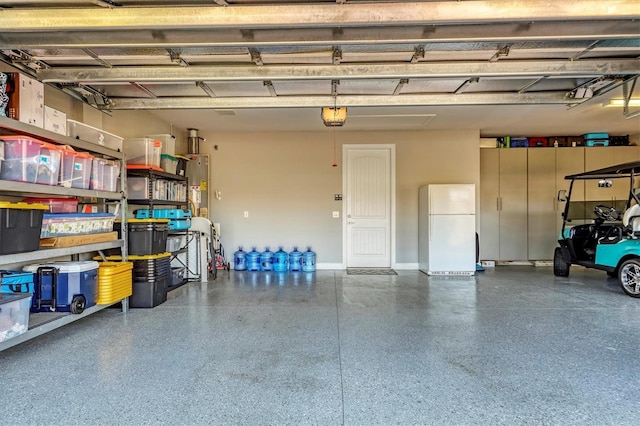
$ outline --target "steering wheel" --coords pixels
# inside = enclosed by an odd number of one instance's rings
[[[604,205],[596,205],[594,208],[594,212],[598,218],[607,221],[615,221],[619,220],[620,216],[620,212],[619,212],[613,207],[608,206]]]

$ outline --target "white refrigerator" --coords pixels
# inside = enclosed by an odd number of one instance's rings
[[[476,268],[476,217],[475,184],[433,184],[419,188],[419,270],[430,275],[474,275]]]

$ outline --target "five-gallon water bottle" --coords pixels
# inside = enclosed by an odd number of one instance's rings
[[[268,245],[265,250],[260,255],[260,270],[265,271],[273,271],[274,253],[270,251]]]
[[[260,259],[260,253],[255,249],[257,248],[253,247],[252,251],[247,253],[246,257],[247,259],[247,269],[250,271],[259,271],[261,270]]]
[[[302,254],[302,271],[307,272],[314,272],[316,269],[316,254],[311,249],[311,247],[308,247],[307,251]]]
[[[238,252],[237,250],[234,254],[234,270],[239,271],[243,271],[247,270],[247,253],[243,251],[241,246],[240,245]]]
[[[288,254],[284,251],[282,247],[279,247],[279,251],[275,252],[274,257],[273,270],[277,272],[286,272],[288,269]]]
[[[289,270],[292,271],[301,271],[302,269],[302,252],[298,251],[297,246],[296,248],[295,246],[293,251],[289,253]]]

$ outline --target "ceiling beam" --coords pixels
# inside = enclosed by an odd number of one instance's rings
[[[173,30],[162,28],[151,30],[128,29],[109,33],[107,38],[103,32],[87,30],[83,31],[8,32],[5,27],[0,33],[0,48],[56,48],[131,47],[147,47],[169,48],[188,45],[194,47],[214,47],[235,46],[242,47],[287,46],[309,46],[358,45],[377,44],[383,41],[388,44],[409,44],[459,42],[477,43],[481,42],[512,43],[520,41],[603,40],[609,39],[640,38],[637,21],[585,21],[556,23],[552,22],[496,23],[481,25],[441,25],[363,28],[343,28],[337,33],[328,28],[310,28],[292,30],[274,29],[251,30],[251,37],[247,38],[247,30],[213,29],[204,29]],[[1,11],[0,22],[5,12]]]
[[[427,78],[455,78],[482,77],[575,76],[623,75],[640,73],[640,60],[636,59],[627,60],[535,61],[514,61],[480,62],[397,64],[363,64],[317,65],[294,67],[288,65],[244,66],[195,66],[187,67],[167,66],[145,67],[91,68],[86,67],[72,68],[41,69],[36,72],[39,80],[50,83],[75,82],[91,83],[140,81],[147,82],[209,81],[301,80],[344,79]]]
[[[567,98],[564,94],[552,92],[553,93],[529,93],[519,94],[515,93],[439,95],[385,95],[357,96],[341,95],[336,98],[329,96],[289,96],[267,97],[221,97],[217,98],[203,97],[145,99],[110,99],[110,104],[103,109],[112,110],[148,110],[169,109],[254,108],[285,108],[318,107],[330,105],[347,106],[444,106],[477,105],[520,105],[543,104],[578,104],[586,100]]]
[[[461,2],[447,1],[405,3],[323,4],[279,5],[231,7],[151,7],[129,8],[77,8],[3,9],[0,15],[0,28],[8,32],[87,30],[109,30],[179,28],[294,28],[334,26],[374,26],[458,23],[470,24],[477,23],[554,21],[624,19],[640,18],[637,0],[568,0],[551,2],[547,0],[514,0],[507,2],[484,0],[473,0]]]

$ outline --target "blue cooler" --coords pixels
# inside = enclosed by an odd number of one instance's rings
[[[34,274],[29,272],[6,270],[0,270],[0,293],[27,293],[34,294]]]
[[[69,262],[54,262],[43,264],[27,265],[23,270],[35,273],[36,278],[34,300],[31,308],[31,312],[40,312],[59,311],[80,314],[87,308],[96,305],[97,297],[97,279],[99,263],[95,261],[71,261]]]

